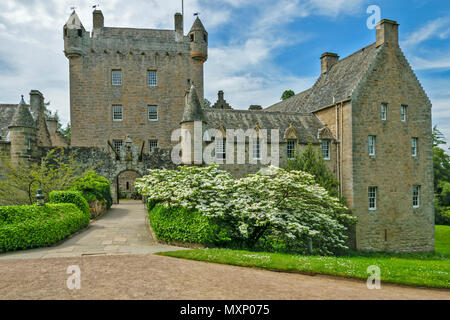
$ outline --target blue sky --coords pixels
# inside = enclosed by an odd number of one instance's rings
[[[320,71],[320,55],[327,51],[336,52],[342,58],[373,42],[375,38],[375,30],[368,28],[366,22],[370,16],[366,9],[371,5],[377,5],[381,11],[381,17],[398,21],[401,47],[433,103],[433,120],[450,140],[450,2],[439,0],[400,0],[393,1],[335,0],[185,0],[185,29],[189,30],[194,18],[193,13],[198,12],[209,33],[209,59],[205,66],[205,96],[214,103],[218,90],[224,90],[227,101],[235,108],[246,109],[252,104],[267,106],[277,102],[285,89],[292,89],[297,93],[312,86]],[[86,29],[91,30],[92,22],[91,12],[93,4],[99,3],[105,17],[105,25],[112,26],[173,29],[173,13],[181,10],[181,0],[96,0],[1,0],[0,8],[0,103],[16,103],[32,89],[41,90],[50,103],[50,108],[57,111],[65,123],[69,120],[68,62],[63,53],[62,27],[70,14],[70,7],[74,5]]]

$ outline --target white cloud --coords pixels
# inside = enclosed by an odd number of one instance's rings
[[[450,31],[450,18],[439,18],[429,22],[420,28],[416,31],[408,35],[405,40],[401,42],[401,46],[406,48],[417,45],[433,37],[433,36],[437,36],[442,39],[445,39],[448,35]]]

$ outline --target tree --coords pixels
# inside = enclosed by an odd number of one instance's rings
[[[205,108],[211,107],[211,102],[207,99],[205,98],[203,101],[202,107]]]
[[[445,137],[440,130],[439,131],[436,124],[433,128],[432,136],[433,138],[433,147],[436,147],[443,144],[447,144],[446,143]]]
[[[437,126],[433,126],[433,160],[434,182],[434,187],[435,197],[434,195],[436,224],[450,224],[450,156],[438,145],[447,144],[444,135],[438,130]]]
[[[66,155],[61,147],[49,151],[40,159],[39,163],[35,162],[31,163],[22,161],[18,164],[14,164],[6,157],[2,157],[2,169],[0,183],[0,205],[24,205],[29,204],[29,198],[28,191],[30,183],[35,179],[41,183],[33,183],[31,191],[32,201],[40,185],[41,185],[45,196],[45,200],[48,201],[50,192],[57,190],[66,190],[70,189],[75,180],[84,175],[84,173],[90,169],[83,169],[82,165],[77,163],[73,153]]]
[[[288,90],[284,91],[281,97],[281,100],[285,100],[295,95],[295,92],[292,90]]]
[[[71,138],[71,127],[70,123],[67,123],[66,127],[59,130],[61,134],[65,136],[66,138],[70,140]]]
[[[286,168],[289,172],[294,170],[307,172],[315,177],[316,182],[330,193],[331,196],[337,197],[339,194],[339,183],[333,174],[327,167],[325,161],[319,151],[316,150],[312,145],[313,144],[308,144],[301,154],[296,153],[294,159],[287,161]]]

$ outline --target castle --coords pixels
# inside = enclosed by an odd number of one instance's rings
[[[279,152],[270,156],[277,156],[281,167],[298,151],[311,144],[320,150],[329,168],[340,182],[340,192],[358,219],[355,234],[355,248],[366,251],[418,252],[434,250],[434,220],[431,103],[399,47],[397,22],[383,19],[377,27],[375,42],[343,59],[336,54],[327,52],[321,56],[321,75],[310,89],[269,107],[252,106],[247,110],[235,110],[225,101],[223,91],[219,92],[217,101],[211,108],[203,105],[203,66],[208,57],[208,33],[198,17],[186,36],[183,27],[183,15],[176,13],[174,30],[154,30],[105,27],[103,13],[96,9],[93,13],[93,31],[88,33],[74,11],[63,29],[65,50],[70,70],[70,103],[72,134],[69,150],[76,153],[79,160],[87,165],[102,163],[96,170],[111,180],[113,195],[117,202],[121,193],[133,193],[133,180],[151,168],[175,167],[171,155],[175,147],[180,147],[181,162],[186,165],[203,165],[202,159],[195,158],[196,151],[211,146],[218,163],[237,177],[257,171],[263,167],[259,139],[243,141],[243,149],[232,148],[240,143],[226,134],[233,130],[279,130]],[[0,134],[10,137],[0,141],[0,151],[8,153],[14,158],[31,158],[33,146],[42,151],[45,146],[64,145],[53,138],[48,127],[49,119],[40,120],[23,102],[9,111],[9,120],[0,121]],[[247,159],[244,164],[225,163],[230,155]],[[38,95],[34,90],[30,102],[32,110],[39,110]],[[195,141],[197,123],[202,124],[200,144]],[[173,139],[173,133],[178,129],[191,134]],[[210,130],[221,133],[222,140],[209,136]]]

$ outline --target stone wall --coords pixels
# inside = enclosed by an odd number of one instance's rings
[[[359,218],[356,230],[357,248],[361,250],[394,251],[401,252],[434,251],[433,175],[431,105],[420,84],[398,46],[394,44],[382,48],[368,77],[364,79],[354,97],[352,108],[353,188],[354,198],[352,202],[354,214]],[[368,186],[377,186],[377,203],[376,210],[368,210]],[[368,155],[368,144],[367,140],[369,135],[376,135],[376,154],[373,158]],[[420,185],[420,208],[413,208],[412,196],[413,185]],[[411,151],[411,137],[418,137],[418,157],[413,157]],[[400,110],[402,105],[407,105],[407,122],[401,122]],[[381,120],[381,103],[387,103],[387,121]]]

